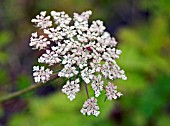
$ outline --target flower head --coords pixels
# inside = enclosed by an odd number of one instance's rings
[[[124,95],[120,92],[117,92],[117,86],[115,86],[111,83],[109,82],[107,86],[106,87],[106,95],[108,99],[109,100],[116,99],[122,95]]]
[[[86,84],[90,83],[91,80],[93,76],[94,70],[93,72],[90,68],[89,70],[87,66],[85,69],[81,71],[81,76],[85,83],[88,83]]]
[[[31,21],[42,31],[39,33],[32,33],[30,40],[30,46],[34,49],[43,50],[39,53],[42,53],[40,57],[38,58],[38,62],[45,64],[51,68],[52,65],[53,69],[58,68],[58,64],[60,69],[61,70],[54,70],[57,74],[59,77],[63,77],[67,79],[66,84],[62,87],[62,92],[68,96],[71,101],[75,98],[80,89],[80,85],[84,83],[88,99],[84,104],[82,110],[81,108],[81,113],[85,115],[93,115],[98,116],[99,112],[99,107],[97,104],[97,99],[95,98],[102,94],[102,90],[106,90],[106,95],[109,100],[116,99],[122,95],[120,92],[117,92],[117,87],[110,83],[104,88],[105,83],[103,79],[113,80],[117,79],[121,79],[126,80],[127,78],[123,70],[118,65],[116,61],[119,58],[122,51],[116,48],[117,43],[116,39],[110,35],[111,34],[104,30],[107,28],[104,25],[103,21],[99,20],[93,21],[90,25],[88,21],[92,12],[91,10],[80,13],[82,14],[73,13],[73,19],[67,14],[63,11],[59,12],[51,11],[50,16],[46,15],[46,11],[43,11],[38,15]],[[45,82],[49,80],[51,75],[53,72],[49,69],[45,69],[44,67],[34,66],[33,69],[33,74],[35,82]],[[94,96],[91,99],[88,93],[88,85],[90,85],[94,92]]]
[[[63,77],[69,78],[73,77],[73,76],[78,74],[78,71],[75,69],[77,68],[68,64],[66,64],[63,69],[59,72],[58,76]]]
[[[50,16],[45,17],[46,15],[46,11],[42,11],[41,13],[40,11],[40,15],[37,15],[36,18],[31,20],[31,22],[35,23],[37,27],[41,28],[42,29],[47,28],[52,26],[52,21],[50,21]]]
[[[55,51],[46,50],[46,52],[47,53],[43,54],[42,55],[38,60],[39,63],[45,63],[49,65],[50,66],[60,62],[61,60],[59,57],[57,52]]]
[[[71,102],[74,98],[75,99],[76,94],[80,91],[80,87],[78,83],[79,83],[79,79],[74,80],[76,81],[70,81],[72,82],[68,81],[67,82],[64,86],[63,85],[62,92],[68,95],[68,97],[70,100]]]
[[[51,11],[51,15],[53,18],[55,22],[55,24],[60,25],[68,25],[70,23],[71,19],[68,14],[67,14],[63,11],[61,12]]]
[[[97,104],[97,99],[93,97],[91,98],[90,98],[86,101],[84,102],[83,107],[81,110],[81,113],[84,115],[93,115],[98,116],[100,114],[99,107]]]
[[[45,66],[38,67],[40,66],[34,66],[33,68],[34,74],[33,72],[34,79],[36,83],[41,82],[45,83],[47,81],[50,79],[50,75],[54,72],[53,71],[47,68],[46,70],[44,67]]]
[[[101,79],[101,75],[97,75],[99,76],[94,76],[93,78],[92,85],[91,83],[92,88],[94,91],[96,97],[97,97],[102,93],[100,93],[103,89],[103,85],[104,83]]]
[[[45,49],[50,43],[51,42],[46,39],[48,38],[46,38],[42,35],[38,36],[37,32],[33,33],[32,34],[32,35],[30,39],[30,44],[28,44],[34,48],[32,49],[40,49],[38,50]]]

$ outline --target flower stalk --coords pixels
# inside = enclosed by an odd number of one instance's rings
[[[84,83],[85,87],[86,94],[89,100],[90,97],[88,92],[88,88],[86,83]]]
[[[0,103],[6,101],[10,100],[10,99],[18,97],[24,94],[39,88],[42,87],[48,83],[39,82],[41,83],[38,83],[34,84],[29,87],[26,88],[13,93],[0,97]],[[54,79],[58,76],[57,74],[53,74],[50,79],[50,81]]]

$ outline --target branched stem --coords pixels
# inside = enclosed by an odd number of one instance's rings
[[[3,102],[11,99],[19,96],[28,92],[39,88],[42,87],[48,83],[36,83],[38,84],[34,84],[31,86],[21,90],[7,95],[5,96],[0,97],[0,102]],[[51,80],[55,79],[57,76],[57,74],[53,74],[50,79]]]

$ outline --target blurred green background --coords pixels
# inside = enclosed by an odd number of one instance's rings
[[[109,101],[104,102],[104,95],[98,98],[101,114],[97,118],[92,116],[88,117],[81,115],[80,110],[86,98],[85,90],[81,90],[78,94],[75,100],[71,102],[67,99],[66,95],[61,93],[61,88],[64,83],[62,79],[57,79],[44,87],[28,93],[20,97],[4,102],[0,104],[0,126],[169,126],[170,124],[170,8],[170,0],[0,0],[0,97],[15,91],[17,91],[27,87],[33,83],[32,72],[32,66],[37,63],[37,58],[40,54],[36,51],[32,51],[29,45],[30,34],[36,30],[31,23],[30,20],[37,15],[40,11],[45,10],[49,13],[51,10],[60,11],[66,11],[70,16],[74,12],[82,12],[89,9],[93,11],[90,21],[98,19],[103,20],[109,32],[119,41],[118,48],[122,49],[123,53],[118,61],[119,64],[126,72],[128,79],[127,81],[117,80],[114,82],[124,94],[120,99],[111,102]]]

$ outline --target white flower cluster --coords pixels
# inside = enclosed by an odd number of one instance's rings
[[[101,75],[96,76],[98,77],[94,76],[93,79],[92,84],[91,84],[93,91],[94,89],[95,97],[97,97],[102,93],[100,93],[103,89],[103,85],[104,83],[101,79]]]
[[[80,89],[81,79],[84,83],[86,88],[86,93],[88,94],[87,85],[91,84],[91,86],[94,91],[95,97],[98,97],[104,89],[106,92],[106,97],[110,100],[115,99],[123,94],[116,91],[117,87],[110,83],[105,87],[103,86],[105,85],[103,79],[106,78],[112,80],[119,78],[125,80],[128,78],[124,75],[124,70],[121,70],[116,61],[122,51],[116,48],[117,43],[114,37],[110,37],[112,36],[104,29],[106,29],[101,20],[92,21],[90,26],[88,22],[89,18],[92,13],[91,11],[86,11],[80,14],[76,13],[73,14],[73,18],[69,17],[69,15],[64,12],[59,12],[51,11],[51,16],[46,16],[46,11],[42,11],[35,19],[32,19],[32,21],[41,31],[40,33],[36,32],[32,34],[29,45],[34,49],[45,50],[41,52],[44,53],[38,58],[38,62],[46,64],[49,66],[56,66],[54,65],[59,64],[64,67],[57,73],[59,77],[64,77],[68,79],[67,83],[63,87],[62,92],[66,94],[71,101],[73,100]],[[99,112],[99,108],[97,104],[97,99],[93,97],[91,98],[88,96],[88,100],[85,102],[81,111],[85,115],[93,115],[98,116]],[[33,71],[34,71],[33,75],[36,82],[45,82],[49,80],[52,73],[54,73],[50,69],[42,67],[34,66]]]
[[[51,71],[51,70],[47,68],[46,70],[44,67],[45,66],[38,67],[40,66],[35,66],[34,65],[33,70],[34,74],[33,72],[34,79],[36,83],[41,82],[45,82],[49,80],[50,79],[50,75],[52,75],[53,71]]]
[[[116,99],[121,96],[124,95],[120,92],[117,92],[117,86],[115,86],[111,83],[109,82],[107,86],[106,87],[106,95],[108,99],[109,100]]]
[[[33,48],[33,49],[37,49],[41,50],[46,48],[50,43],[51,42],[46,39],[48,38],[46,38],[42,35],[38,36],[37,32],[33,33],[32,34],[32,35],[30,39],[30,41],[31,41],[29,45],[34,47]]]
[[[76,81],[70,81],[72,82],[68,81],[67,82],[63,87],[62,92],[68,95],[68,97],[70,100],[71,102],[74,98],[75,100],[76,93],[80,91],[80,87],[78,83],[79,83],[79,79],[74,80]]]
[[[98,116],[100,112],[99,110],[99,106],[97,104],[97,99],[93,97],[90,98],[86,101],[85,102],[83,105],[83,109],[82,107],[81,112],[83,115],[93,115]]]
[[[36,19],[32,19],[31,21],[36,24],[36,26],[42,29],[49,27],[53,26],[52,25],[52,21],[50,21],[50,16],[45,17],[46,15],[46,11],[42,11],[41,13],[40,11],[40,15],[38,15],[37,14]]]

